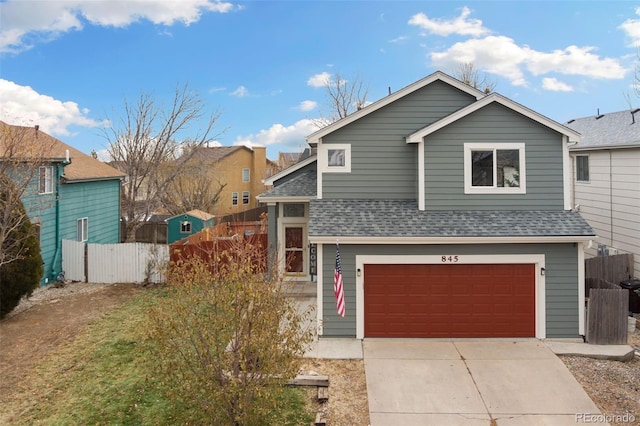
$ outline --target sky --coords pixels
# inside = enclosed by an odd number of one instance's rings
[[[206,114],[218,115],[214,131],[216,142],[223,145],[266,145],[268,158],[277,160],[278,152],[301,152],[306,146],[305,137],[316,130],[317,117],[330,115],[324,84],[338,74],[348,82],[361,81],[368,89],[367,101],[373,102],[439,70],[454,76],[460,63],[471,63],[495,84],[494,90],[560,123],[576,118],[640,107],[640,97],[634,93],[634,67],[640,60],[640,1],[353,1],[258,1],[232,2],[208,0],[0,0],[0,120],[13,124],[35,126],[86,153],[96,150],[105,161],[104,127],[123,119],[124,100],[134,102],[143,94],[151,94],[159,103],[167,106],[177,87],[187,84],[202,100]],[[191,126],[194,134],[204,126],[204,120]]]

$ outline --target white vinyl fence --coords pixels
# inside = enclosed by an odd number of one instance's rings
[[[141,283],[146,281],[154,283],[165,282],[163,271],[169,260],[169,245],[138,243],[106,244],[86,244],[86,260],[85,256],[84,243],[64,240],[63,245],[63,269],[65,273],[65,278],[71,280],[84,281],[85,275],[89,283],[111,283],[128,282]],[[82,245],[81,250],[77,245]],[[86,274],[84,270],[86,264]]]

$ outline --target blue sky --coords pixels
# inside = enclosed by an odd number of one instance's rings
[[[41,129],[85,152],[104,150],[106,142],[100,129],[105,118],[120,119],[124,96],[133,101],[143,92],[151,92],[160,101],[170,98],[178,84],[187,84],[203,98],[208,112],[219,112],[217,141],[223,145],[244,144],[267,145],[269,158],[276,159],[279,151],[301,151],[306,145],[303,137],[315,130],[313,119],[329,113],[321,82],[338,73],[349,81],[359,77],[369,88],[367,101],[376,100],[438,70],[453,74],[459,62],[472,62],[496,84],[496,91],[559,122],[579,117],[640,107],[632,86],[640,41],[640,2],[591,1],[539,2],[503,1],[431,2],[413,1],[274,1],[220,2],[209,0],[112,1],[90,0],[7,0],[0,2],[0,119],[14,124],[39,125]]]

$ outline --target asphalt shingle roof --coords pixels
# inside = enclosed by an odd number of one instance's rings
[[[595,236],[595,232],[577,212],[560,210],[550,211],[419,211],[415,200],[332,200],[322,199],[310,201],[309,235],[317,237],[423,237],[428,238],[451,237],[540,237]]]
[[[612,146],[640,146],[640,111],[636,112],[634,117],[630,110],[602,114],[598,119],[594,116],[578,118],[566,123],[566,126],[582,134],[582,140],[577,144],[571,147],[572,149],[593,148]]]
[[[268,198],[269,197],[273,198],[294,197],[316,197],[317,191],[317,179],[315,170],[310,170],[285,182],[260,195],[260,197]]]

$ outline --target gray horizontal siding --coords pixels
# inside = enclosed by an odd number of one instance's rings
[[[356,255],[438,255],[445,254],[476,255],[496,254],[496,263],[499,263],[499,254],[544,254],[546,263],[546,333],[548,338],[567,337],[578,337],[578,289],[577,266],[577,248],[572,244],[531,244],[527,245],[505,244],[486,245],[340,245],[346,304],[346,318],[337,316],[333,291],[333,275],[336,249],[335,245],[323,245],[323,331],[325,337],[355,337],[356,329],[356,316],[355,259]]]
[[[501,105],[492,104],[428,136],[425,145],[425,209],[442,210],[504,209],[515,210],[552,210],[564,208],[563,180],[563,156],[561,135]],[[486,143],[525,143],[526,173],[526,194],[464,194],[464,143]]]
[[[322,144],[338,143],[351,145],[351,173],[323,173],[323,198],[390,199],[417,199],[417,147],[413,144],[406,144],[405,137],[409,134],[436,121],[449,114],[473,102],[475,99],[467,94],[441,82],[435,82],[324,137]]]

